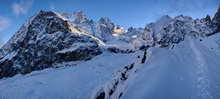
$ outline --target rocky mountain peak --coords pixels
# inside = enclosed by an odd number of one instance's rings
[[[105,17],[101,18],[98,22],[94,22],[88,19],[82,11],[78,11],[74,13],[74,17],[68,17],[73,19],[71,20],[64,16],[69,16],[69,14],[60,14],[56,12],[48,11],[41,11],[35,15],[25,24],[21,28],[9,41],[0,51],[0,78],[5,77],[12,76],[19,73],[27,73],[36,70],[40,70],[46,68],[52,67],[56,64],[64,62],[69,62],[87,60],[102,53],[102,48],[104,48],[99,45],[105,45],[114,42],[124,42],[126,46],[126,44],[132,44],[130,46],[137,48],[137,49],[143,45],[148,45],[152,46],[156,44],[163,47],[167,47],[178,44],[184,40],[185,36],[192,35],[193,37],[206,35],[207,34],[212,33],[213,29],[208,25],[213,23],[207,21],[210,21],[210,15],[203,19],[199,19],[195,20],[190,17],[181,15],[176,17],[172,18],[168,15],[164,16],[157,21],[151,24],[147,24],[145,28],[129,28],[127,31],[120,27],[114,24],[109,18]],[[214,19],[217,20],[219,15],[217,13]],[[220,21],[216,21],[215,25],[220,26],[218,23]],[[117,36],[113,36],[113,34],[122,33]]]
[[[170,20],[173,18],[168,15],[163,15],[165,16],[160,17],[159,20],[156,21],[158,22]]]
[[[115,25],[113,24],[109,18],[105,17],[101,18],[100,19],[98,22],[97,29],[98,30],[99,38],[103,40],[103,41],[107,41],[112,39],[113,37],[114,29]]]
[[[51,11],[46,11],[42,10],[35,16],[56,16],[57,14],[55,12]]]
[[[70,31],[70,30],[67,25],[67,21],[66,23],[63,18],[56,13],[52,11],[45,11],[41,10],[41,11],[33,16],[24,24],[21,27],[11,38],[1,49],[2,49],[4,54],[0,57],[6,56],[4,55],[12,51],[12,44],[15,45],[19,42],[24,42],[25,39],[31,39],[36,40],[38,34],[38,37],[42,37],[40,36],[44,35],[48,33],[51,34],[54,32],[61,31]],[[25,42],[27,42],[26,40]]]
[[[215,15],[212,20],[212,21],[215,25],[216,27],[216,31],[214,32],[220,32],[220,5]]]
[[[118,34],[116,35],[121,34],[126,32],[126,30],[124,28],[118,25],[116,27],[115,25],[113,32],[114,30],[114,34]]]
[[[129,27],[127,30],[129,32],[131,32],[135,29],[133,27]]]
[[[68,32],[72,31],[70,30],[68,22],[63,19],[61,15],[60,17],[60,15],[55,13],[56,12],[48,11],[40,11],[40,12],[35,18],[32,22],[32,24],[31,24],[33,28],[36,27],[36,28],[38,27],[40,29],[45,26],[45,30],[47,34],[48,33],[51,34],[59,31],[64,32]],[[41,25],[42,24],[44,25]]]
[[[207,22],[211,22],[211,17],[212,16],[208,15],[203,19]]]
[[[6,52],[1,58],[0,63],[0,78],[12,76],[19,73],[24,74],[31,72],[35,70],[40,70],[46,68],[52,67],[58,63],[75,61],[84,60],[88,60],[95,56],[100,54],[101,50],[99,46],[102,42],[92,36],[82,33],[78,33],[72,30],[76,27],[72,27],[70,23],[63,18],[57,13],[50,11],[41,11],[29,20],[30,21],[19,30],[11,39],[7,44],[7,47],[1,49],[9,49],[11,50]]]
[[[220,19],[220,4],[219,7],[216,13],[215,14],[214,18],[213,16],[213,21],[219,21]]]
[[[77,12],[74,12],[73,16],[74,14],[75,18],[74,23],[78,24],[83,23],[87,21],[89,21],[87,17],[84,13],[83,11],[76,11]]]
[[[110,28],[113,29],[114,27],[114,23],[112,23],[110,19],[107,17],[103,17],[99,19],[98,23],[102,25],[106,25],[105,26]]]
[[[114,24],[108,17],[101,18],[98,22],[89,20],[82,11],[78,11],[73,14],[65,13],[60,13],[49,11],[41,11],[35,15],[15,33],[13,37],[0,49],[0,90],[0,97],[7,99],[34,99],[38,98],[51,99],[65,99],[69,98],[78,99],[130,99],[138,99],[147,98],[154,99],[168,98],[173,99],[193,97],[193,99],[219,99],[220,95],[219,78],[220,71],[217,69],[220,64],[219,60],[220,56],[220,52],[219,48],[220,44],[219,33],[211,36],[216,26],[220,31],[219,10],[216,14],[212,21],[209,15],[201,19],[194,19],[191,17],[181,15],[176,17],[171,17],[167,15],[161,17],[158,21],[148,24],[144,27],[136,28],[131,27],[126,31],[120,26]],[[20,75],[15,77],[2,79],[1,78],[14,76],[18,74],[28,74],[26,75]],[[152,86],[156,86],[156,90],[152,90]],[[21,90],[15,90],[16,88]],[[169,90],[166,88],[172,88]]]

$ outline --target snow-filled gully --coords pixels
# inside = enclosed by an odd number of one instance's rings
[[[108,82],[97,91],[93,97],[92,95],[92,99],[120,99],[123,94],[124,91],[125,93],[127,86],[128,80],[132,79],[133,76],[134,78],[136,71],[137,73],[138,68],[140,63],[143,64],[146,62],[148,56],[147,53],[147,47],[144,51],[144,53],[141,59],[140,56],[137,56],[138,58],[137,62],[135,63],[130,64],[126,66],[125,66],[120,70],[119,70],[114,79]]]
[[[199,97],[201,98],[199,99],[213,99],[213,98],[209,91],[210,85],[210,81],[208,77],[208,70],[206,66],[207,66],[206,63],[206,62],[203,57],[199,49],[198,50],[195,44],[191,39],[190,41],[190,45],[192,49],[192,50],[195,54],[196,57],[195,57],[198,64],[196,68],[197,68],[196,75],[197,73],[196,85],[198,96]]]
[[[120,99],[126,91],[128,86],[128,81],[133,79],[136,75],[136,73],[138,70],[140,66],[140,64],[145,64],[149,56],[147,52],[149,51],[146,48],[141,57],[139,55],[137,60],[138,61],[127,66],[125,66],[118,72],[113,80],[107,82],[107,83],[100,87],[98,91],[97,90],[95,94],[93,94],[92,99]],[[197,46],[193,40],[190,40],[190,46],[195,56],[196,63],[195,66],[196,66],[195,69],[196,74],[195,77],[195,84],[197,96],[201,99],[214,99],[211,94],[210,89],[209,91],[210,85],[210,83],[209,74],[206,61],[203,56],[201,51],[197,48]]]

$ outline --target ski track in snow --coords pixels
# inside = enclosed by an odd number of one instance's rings
[[[196,57],[195,58],[198,64],[196,68],[197,68],[196,75],[197,73],[196,87],[198,90],[198,96],[202,99],[213,99],[213,98],[209,91],[210,86],[210,82],[208,78],[208,71],[205,59],[204,59],[202,54],[201,53],[199,49],[198,50],[193,40],[190,40],[190,45],[192,49],[192,50],[195,54]]]

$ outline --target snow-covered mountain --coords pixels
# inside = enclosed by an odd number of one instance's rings
[[[220,99],[220,82],[219,75],[220,63],[218,60],[220,56],[220,7],[213,18],[207,15],[204,19],[194,19],[188,16],[181,15],[173,18],[167,15],[162,17],[156,22],[148,24],[142,28],[130,28],[126,30],[119,26],[114,24],[109,18],[102,18],[96,22],[88,18],[82,11],[78,11],[72,14],[47,11],[41,11],[29,19],[0,50],[0,99],[92,99]]]

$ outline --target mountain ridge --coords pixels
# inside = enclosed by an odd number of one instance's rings
[[[66,13],[59,13],[51,11],[41,11],[35,15],[15,33],[13,37],[0,49],[0,84],[0,88],[6,88],[7,90],[0,92],[0,97],[5,97],[9,99],[16,97],[19,99],[27,98],[32,95],[31,99],[45,98],[64,99],[68,98],[81,99],[126,99],[138,97],[138,98],[163,99],[165,94],[172,99],[183,99],[191,97],[197,99],[218,99],[220,95],[216,92],[220,91],[218,73],[219,75],[218,66],[220,64],[217,60],[220,56],[219,48],[220,44],[219,34],[220,14],[220,7],[212,19],[208,14],[205,18],[195,19],[191,17],[182,15],[174,17],[166,15],[157,21],[146,25],[145,27],[137,28],[132,27],[126,30],[119,26],[114,24],[109,18],[101,18],[96,22],[90,19],[82,12],[78,11],[70,15]],[[10,86],[22,89],[18,93],[10,88]],[[32,86],[38,86],[38,88],[30,87]],[[49,91],[50,87],[54,90]],[[138,88],[141,90],[139,94]],[[190,93],[189,91],[195,91]],[[9,94],[13,94],[11,97]]]
[[[61,45],[55,45],[61,42],[53,41],[56,37],[57,41],[67,39],[62,37],[64,35],[69,35],[69,34],[78,36],[83,35],[88,35],[94,40],[90,42],[99,42],[91,49],[96,48],[100,49],[99,45],[101,44],[103,45],[105,41],[108,46],[108,41],[116,41],[127,42],[129,46],[134,46],[134,48],[141,48],[141,46],[152,46],[156,44],[165,47],[178,43],[183,40],[185,35],[192,35],[196,36],[200,35],[202,36],[214,34],[220,31],[218,29],[219,9],[216,14],[212,19],[208,16],[205,18],[199,19],[195,19],[195,20],[190,17],[184,16],[182,15],[172,18],[167,15],[163,17],[159,20],[154,23],[149,24],[143,29],[140,28],[135,30],[136,29],[129,28],[127,32],[119,33],[118,36],[113,36],[115,28],[121,28],[113,24],[109,18],[101,18],[97,23],[87,18],[85,14],[81,11],[75,12],[72,17],[65,15],[60,14],[56,12],[48,11],[41,11],[37,14],[32,17],[27,23],[23,25],[19,31],[9,40],[8,44],[5,44],[1,49],[1,67],[9,67],[3,65],[7,64],[11,64],[14,62],[8,62],[2,57],[10,57],[9,53],[17,53],[16,49],[23,49],[24,51],[18,51],[19,53],[24,52],[28,47],[32,49],[30,53],[32,53],[30,57],[34,57],[39,52],[36,49],[40,47],[40,43],[43,47],[45,45],[41,42],[47,43],[43,40],[49,40],[49,44],[55,47],[58,47],[58,49],[63,49],[58,46],[66,46],[65,43],[61,43]],[[47,50],[54,53],[55,48],[51,48]],[[109,48],[110,51],[117,50],[114,48]],[[72,57],[76,56],[81,57],[75,53]],[[22,59],[19,55],[19,58],[15,58],[15,60]],[[49,59],[48,61],[54,62],[53,59]],[[32,58],[29,62],[29,65],[33,60]],[[67,43],[74,40],[70,39]],[[64,56],[59,56],[60,58],[63,57],[67,60]],[[76,19],[67,19],[74,17]],[[3,71],[9,71],[2,68]],[[12,71],[17,71],[17,69],[13,70],[13,67]],[[86,40],[81,42],[88,42]],[[91,51],[90,49],[86,54]],[[2,76],[4,73],[0,73]],[[50,66],[44,66],[47,67],[52,67]],[[26,54],[21,54],[22,56]],[[47,36],[46,38],[43,36]],[[62,33],[55,33],[60,32]],[[97,52],[100,53],[101,51]],[[21,63],[17,64],[20,65]]]

